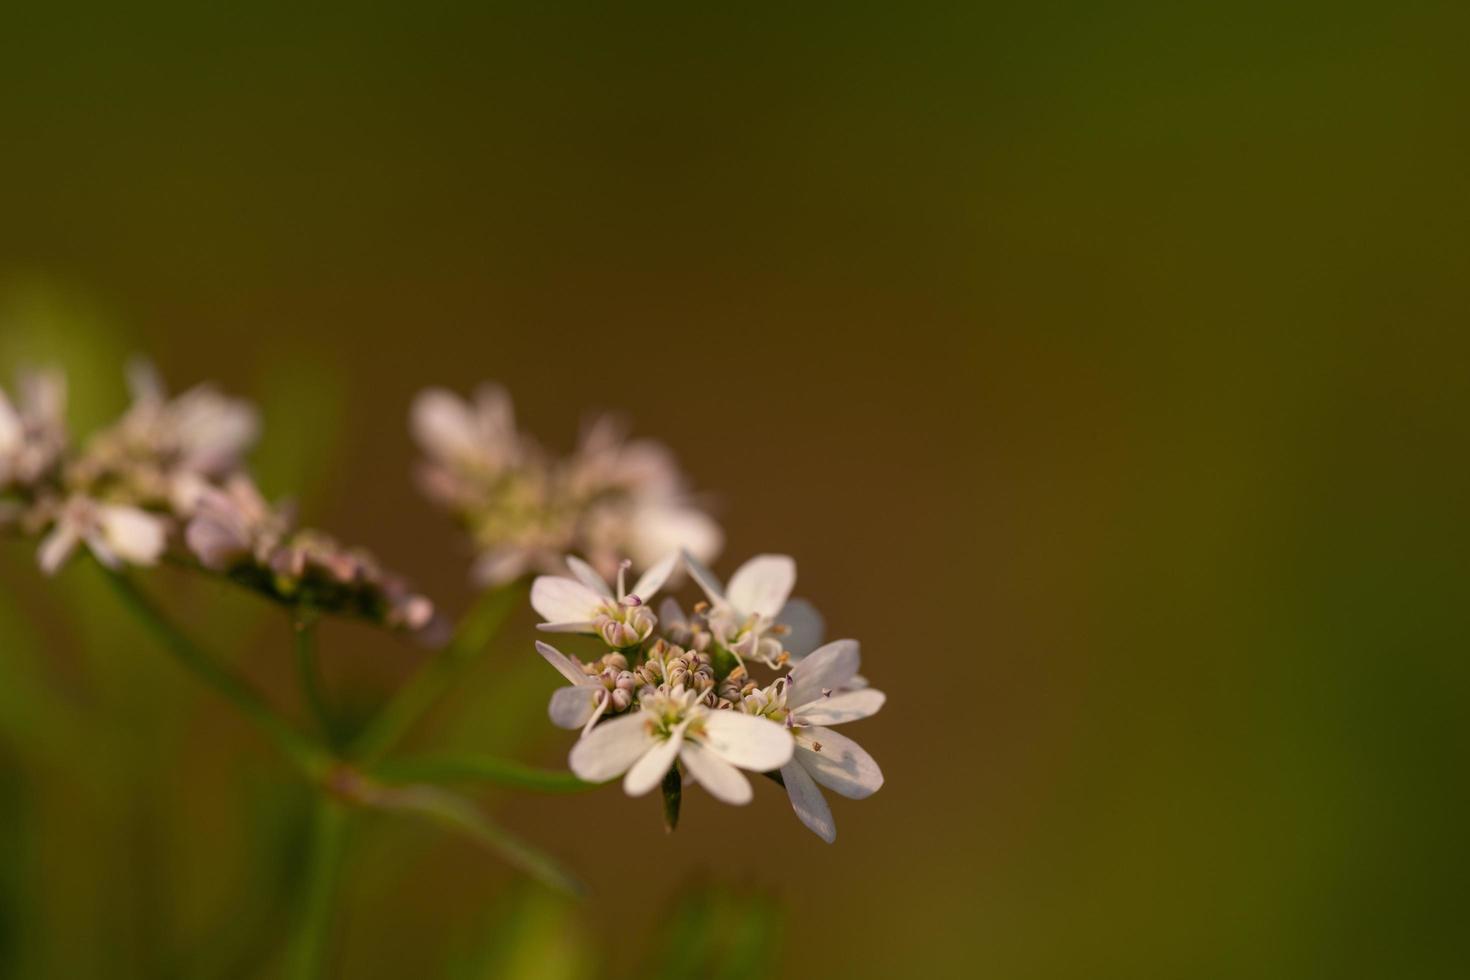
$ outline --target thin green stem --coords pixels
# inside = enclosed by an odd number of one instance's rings
[[[345,805],[329,796],[323,794],[316,802],[304,895],[296,920],[296,928],[289,951],[286,975],[294,980],[315,980],[326,975],[331,943],[333,901],[336,893],[343,850],[343,833],[347,817]]]
[[[330,767],[330,756],[318,744],[295,729],[269,706],[251,686],[222,667],[189,637],[176,627],[124,574],[104,570],[104,576],[133,615],[180,664],[197,678],[229,701],[291,761],[311,779],[320,778]]]
[[[452,641],[420,670],[383,709],[357,740],[350,755],[363,764],[369,765],[379,760],[403,738],[423,714],[450,689],[466,667],[488,646],[521,596],[522,587],[512,584],[487,592],[473,610],[464,618]]]
[[[301,691],[309,712],[320,734],[330,745],[335,743],[335,730],[332,713],[327,703],[322,684],[319,660],[317,656],[316,635],[317,618],[313,610],[303,607],[293,609],[291,620],[294,637],[294,648]]]
[[[388,782],[412,782],[419,781],[435,783],[484,782],[505,787],[551,793],[572,793],[594,788],[599,784],[584,782],[569,772],[536,768],[511,760],[476,754],[455,754],[388,759],[374,767],[371,774]]]
[[[584,886],[551,857],[492,822],[472,801],[439,787],[427,785],[389,786],[363,782],[354,788],[356,801],[364,805],[388,811],[416,814],[459,832],[545,885],[574,896],[584,894]]]

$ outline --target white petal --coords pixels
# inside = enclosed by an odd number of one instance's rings
[[[486,382],[480,385],[475,391],[475,415],[483,435],[509,442],[515,436],[515,423],[513,401],[508,391],[500,385]]]
[[[661,624],[687,623],[688,619],[678,602],[671,597],[663,599],[658,609],[658,618]]]
[[[646,571],[635,583],[630,594],[636,596],[645,603],[659,591],[678,565],[679,557],[678,551],[666,556]]]
[[[567,565],[576,579],[598,594],[608,598],[613,598],[612,592],[603,578],[586,562],[574,555],[566,555],[565,560]]]
[[[625,792],[631,796],[641,796],[659,785],[678,754],[688,725],[687,720],[675,728],[668,738],[661,741],[639,758],[628,771],[623,784]]]
[[[599,691],[589,686],[560,687],[552,693],[548,706],[548,715],[553,724],[565,729],[575,730],[582,727],[592,716],[596,708],[600,695]]]
[[[781,725],[768,719],[729,710],[717,710],[705,716],[703,742],[707,747],[728,762],[743,769],[761,772],[778,769],[790,759],[793,751],[792,735]]]
[[[597,632],[595,623],[588,621],[580,621],[576,622],[552,623],[537,624],[536,629],[543,632],[577,634],[592,634]]]
[[[60,428],[64,426],[68,391],[67,381],[63,372],[54,368],[29,372],[20,379],[19,392],[20,399],[30,417],[48,427]]]
[[[794,707],[806,704],[823,696],[822,691],[835,691],[846,686],[860,667],[860,648],[857,640],[843,639],[824,645],[805,658],[790,671],[791,688],[788,694],[788,704]]]
[[[688,770],[688,775],[714,797],[728,804],[741,805],[748,803],[754,795],[749,782],[739,770],[700,743],[686,739],[680,751],[680,758]]]
[[[420,392],[415,398],[411,410],[411,429],[415,438],[426,451],[433,455],[453,459],[474,455],[478,450],[475,424],[469,406],[455,394],[442,388],[431,388]]]
[[[795,759],[802,764],[817,782],[848,798],[859,799],[867,797],[883,785],[882,772],[870,755],[850,739],[828,728],[816,726],[797,730],[795,734],[796,746]]]
[[[550,645],[543,642],[538,641],[534,644],[537,650],[562,676],[575,685],[585,685],[592,680],[579,666],[574,660]]]
[[[784,649],[791,654],[794,659],[799,660],[814,651],[822,642],[825,630],[824,619],[814,606],[806,599],[796,598],[788,601],[777,616],[777,622],[787,627],[789,631],[782,641]]]
[[[582,583],[570,578],[558,576],[539,576],[534,581],[531,593],[531,603],[536,612],[546,621],[556,623],[589,621],[595,618],[602,604],[602,597]]]
[[[23,443],[24,435],[24,426],[22,420],[3,390],[0,388],[0,455],[17,451]]]
[[[125,368],[126,378],[130,394],[135,402],[162,402],[166,396],[166,388],[155,365],[145,357],[136,355],[129,358]]]
[[[105,567],[112,570],[118,570],[122,566],[123,561],[112,548],[107,539],[100,530],[96,528],[82,531],[82,539],[95,558]]]
[[[618,717],[600,724],[575,744],[569,755],[569,766],[580,779],[590,782],[604,782],[624,773],[646,752],[655,747],[656,741],[649,732],[646,718],[639,713]]]
[[[756,613],[773,619],[783,608],[795,584],[796,568],[794,560],[786,555],[758,555],[745,562],[732,576],[726,596],[731,605],[744,614]]]
[[[799,761],[793,760],[781,768],[781,775],[794,810],[802,823],[829,844],[834,842],[836,835],[835,824],[830,807],[816,784]]]
[[[166,547],[167,525],[163,519],[136,508],[118,505],[98,505],[97,516],[101,530],[110,549],[123,560],[136,565],[153,565]]]
[[[718,603],[724,600],[723,588],[718,578],[701,562],[686,549],[683,553],[683,562],[690,575],[705,593],[711,603]]]
[[[801,725],[833,725],[862,719],[875,714],[883,705],[886,699],[884,693],[875,689],[866,689],[838,693],[826,698],[819,698],[794,710],[795,723]]]
[[[638,507],[631,519],[628,545],[629,557],[641,566],[654,562],[670,551],[686,550],[706,563],[719,554],[724,542],[724,535],[718,524],[703,511],[691,507],[660,502]]]
[[[40,568],[47,575],[54,575],[73,553],[80,539],[74,527],[66,523],[58,523],[42,542],[37,555]]]
[[[511,546],[486,551],[476,559],[471,574],[472,580],[479,585],[485,587],[494,587],[513,581],[521,576],[527,569],[532,555],[523,549]]]

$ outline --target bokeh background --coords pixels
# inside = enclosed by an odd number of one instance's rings
[[[0,369],[55,360],[72,371],[78,429],[122,408],[122,359],[145,351],[178,387],[209,378],[262,404],[267,427],[255,466],[269,492],[297,496],[310,520],[373,549],[455,611],[471,602],[464,543],[412,489],[406,405],[422,385],[505,381],[531,430],[565,448],[588,411],[614,408],[674,447],[729,529],[723,572],[756,551],[789,551],[835,635],[857,636],[889,707],[851,732],[883,763],[888,785],[868,802],[835,801],[840,839],[829,848],[801,828],[771,784],[742,812],[690,793],[679,833],[665,837],[652,798],[480,796],[502,821],[562,856],[593,888],[581,904],[524,885],[489,856],[430,827],[371,817],[355,823],[332,962],[338,976],[1463,977],[1467,794],[1467,519],[1470,394],[1467,8],[1457,3],[1183,5],[1138,1],[597,10],[559,5],[307,9],[299,5],[10,5],[0,12]],[[126,624],[85,567],[42,582],[26,545],[0,550],[0,975],[21,977],[274,976],[293,910],[309,801],[267,746]],[[413,740],[559,765],[569,744],[542,716],[554,677],[529,649],[527,614]],[[281,618],[249,596],[164,572],[148,584],[294,712],[290,652]],[[334,698],[364,715],[426,654],[365,629],[332,623],[324,655]]]

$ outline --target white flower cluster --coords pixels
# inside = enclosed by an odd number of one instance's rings
[[[124,414],[74,451],[66,427],[66,382],[56,371],[23,375],[14,401],[0,388],[0,528],[42,538],[37,556],[42,570],[52,575],[83,545],[106,567],[154,565],[166,555],[223,574],[283,602],[307,603],[323,611],[360,615],[388,625],[420,629],[432,620],[433,606],[361,550],[345,548],[318,531],[292,528],[290,512],[267,505],[244,469],[244,457],[259,435],[259,416],[252,406],[203,384],[170,399],[152,367],[138,362],[127,372],[133,401]]]
[[[809,603],[789,599],[797,575],[793,559],[783,555],[759,555],[738,568],[726,589],[698,559],[686,553],[659,560],[627,590],[624,563],[612,588],[595,569],[573,556],[565,559],[572,576],[538,576],[530,598],[545,631],[594,635],[608,649],[586,664],[543,642],[537,649],[571,684],[554,692],[548,708],[553,724],[582,732],[569,757],[570,768],[582,779],[597,783],[621,776],[628,795],[644,795],[676,772],[731,805],[750,802],[753,788],[740,770],[778,775],[801,822],[827,842],[835,840],[835,823],[819,785],[855,800],[873,794],[884,782],[879,766],[859,745],[830,727],[873,715],[885,699],[858,674],[860,655],[856,640],[840,640],[820,646],[823,623]],[[707,596],[688,616],[669,598],[654,615],[648,602],[683,564]],[[774,675],[763,684],[752,675],[756,668]]]
[[[463,523],[480,553],[473,572],[478,583],[489,586],[512,581],[530,572],[558,572],[563,553],[578,552],[607,577],[625,555],[644,568],[681,546],[707,562],[718,553],[724,540],[718,524],[695,505],[671,452],[661,444],[647,439],[629,440],[618,422],[602,416],[585,429],[574,453],[561,459],[551,455],[516,427],[512,402],[503,387],[486,384],[469,401],[438,387],[421,392],[412,407],[412,430],[426,457],[418,469],[419,484],[427,495]]]

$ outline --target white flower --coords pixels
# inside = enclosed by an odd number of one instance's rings
[[[531,593],[531,605],[546,621],[538,626],[542,631],[597,634],[613,648],[625,648],[640,643],[652,633],[657,619],[645,604],[663,585],[678,565],[679,555],[675,553],[667,556],[646,571],[628,592],[625,587],[625,572],[630,563],[624,562],[617,573],[616,594],[595,570],[575,556],[567,556],[566,562],[575,577],[541,576],[535,579]]]
[[[698,694],[680,686],[667,693],[659,692],[644,695],[639,712],[614,718],[595,727],[572,748],[569,766],[580,779],[598,783],[625,774],[624,789],[631,796],[643,795],[658,786],[676,759],[683,764],[690,779],[724,802],[739,805],[751,801],[751,786],[739,769],[762,772],[780,768],[791,760],[794,749],[793,738],[783,727],[767,719],[729,710],[711,710],[698,703]]]
[[[709,599],[711,607],[706,617],[717,642],[742,658],[753,657],[771,665],[780,664],[783,651],[798,659],[820,643],[823,626],[821,617],[809,603],[802,599],[788,600],[796,578],[795,561],[787,555],[757,555],[748,560],[734,573],[727,588],[693,555],[685,552],[684,561],[692,576]]]
[[[135,401],[119,424],[135,444],[148,447],[171,461],[174,467],[183,474],[223,475],[239,467],[243,456],[259,436],[259,415],[249,403],[223,395],[208,385],[199,385],[170,400],[156,370],[147,361],[136,361],[129,366],[128,377]]]
[[[290,514],[272,509],[250,479],[242,474],[236,474],[222,488],[206,485],[190,509],[192,516],[185,530],[185,542],[204,567],[222,572],[245,560],[265,562],[290,529]]]
[[[883,785],[883,774],[871,756],[853,741],[827,727],[871,716],[884,705],[885,694],[869,687],[853,688],[860,662],[859,644],[853,640],[839,640],[819,648],[795,667],[783,685],[785,720],[796,742],[793,758],[780,769],[793,809],[804,824],[829,844],[835,840],[835,826],[831,811],[817,783],[849,798],[864,799]],[[768,716],[781,711],[779,700],[776,704],[748,698],[746,708]]]
[[[427,389],[417,394],[411,410],[411,427],[414,436],[424,450],[437,462],[457,469],[470,470],[482,476],[492,476],[521,463],[525,452],[523,440],[516,429],[512,402],[507,392],[499,385],[485,384],[477,388],[473,404],[442,388]]]
[[[627,676],[626,681],[612,676],[610,685],[597,675],[589,674],[575,658],[570,657],[545,642],[536,641],[536,650],[572,685],[554,690],[548,705],[548,715],[553,724],[564,729],[583,729],[584,735],[610,707],[626,708],[631,702],[634,685],[631,672],[623,671]]]
[[[724,536],[720,526],[704,511],[674,499],[662,498],[637,502],[629,518],[626,531],[626,552],[635,565],[643,567],[670,552],[684,551],[704,562],[712,561],[723,548]]]
[[[74,552],[78,544],[84,543],[103,565],[115,569],[124,563],[147,566],[155,564],[165,548],[168,526],[165,519],[135,507],[103,503],[81,496],[73,496],[62,507],[55,520],[53,528],[40,545],[38,561],[44,573],[53,575]]]
[[[625,424],[606,414],[595,419],[585,429],[576,452],[565,466],[565,482],[572,498],[592,501],[581,521],[586,553],[596,567],[606,567],[614,555],[625,555],[642,568],[681,548],[703,561],[713,560],[723,546],[723,533],[715,521],[692,503],[683,475],[670,448],[652,439],[627,440]]]
[[[57,371],[24,373],[19,380],[17,401],[13,403],[4,390],[0,388],[0,490],[14,483],[29,484],[37,480],[55,465],[66,446],[66,427],[65,422],[66,388],[64,377]]]

